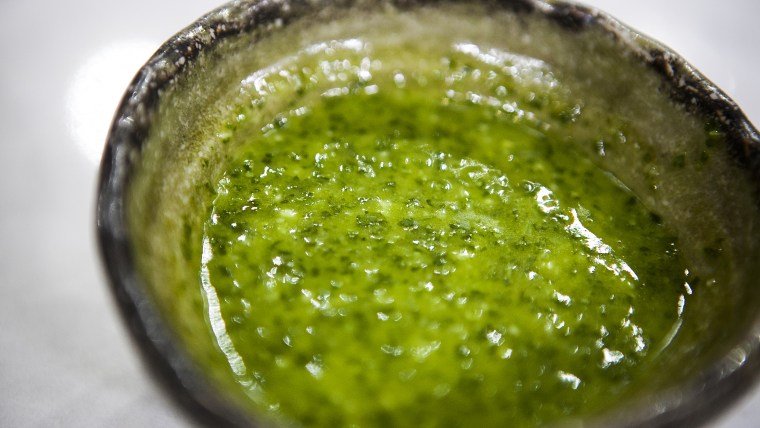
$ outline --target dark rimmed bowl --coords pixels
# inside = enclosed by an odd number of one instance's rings
[[[647,426],[692,425],[700,423],[722,410],[756,380],[760,326],[760,292],[752,263],[760,253],[754,243],[759,234],[756,219],[760,217],[760,136],[739,109],[726,95],[673,52],[598,11],[571,3],[531,0],[479,1],[489,9],[540,18],[568,34],[595,34],[626,57],[634,58],[657,80],[656,91],[667,96],[680,111],[705,123],[722,136],[718,150],[728,159],[717,177],[706,177],[694,171],[695,193],[685,192],[688,197],[718,198],[712,204],[726,210],[704,208],[704,202],[692,205],[685,201],[682,211],[706,209],[704,217],[714,217],[735,240],[725,245],[740,273],[728,293],[735,296],[716,306],[717,318],[732,312],[732,330],[715,333],[716,344],[690,350],[690,357],[698,361],[672,382],[585,422],[575,421],[571,424],[609,426]],[[271,1],[235,1],[213,11],[176,35],[159,49],[133,80],[118,110],[109,135],[101,167],[97,212],[97,226],[102,257],[120,309],[147,365],[171,395],[202,422],[214,425],[256,425],[257,416],[223,392],[213,375],[203,370],[186,345],[186,332],[168,322],[155,295],[156,278],[146,274],[139,259],[152,250],[144,238],[136,237],[134,211],[130,210],[133,183],[149,161],[159,165],[164,157],[177,157],[177,150],[198,151],[198,147],[171,147],[158,152],[145,150],[154,130],[164,94],[184,87],[183,76],[198,72],[195,66],[218,54],[218,46],[245,36],[256,42],[284,31],[309,17],[322,22],[351,7],[373,10],[379,1]],[[399,0],[382,2],[403,11],[443,2]],[[583,57],[580,62],[591,63],[600,58]]]

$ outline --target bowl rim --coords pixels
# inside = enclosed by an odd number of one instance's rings
[[[282,26],[324,6],[343,8],[358,4],[390,4],[400,9],[440,3],[434,0],[311,0],[237,0],[223,5],[203,16],[165,42],[139,71],[128,87],[114,116],[101,161],[96,204],[96,226],[100,257],[117,306],[146,367],[167,393],[200,423],[217,426],[249,426],[258,424],[254,416],[224,399],[183,350],[153,303],[135,265],[125,210],[125,198],[143,142],[148,134],[161,90],[171,83],[201,52],[211,49],[220,41],[246,32]],[[514,10],[518,13],[539,13],[567,29],[575,31],[598,28],[621,43],[621,49],[627,49],[658,73],[669,86],[671,99],[693,111],[715,119],[726,133],[730,152],[750,173],[755,182],[760,183],[760,135],[733,100],[670,48],[646,36],[596,8],[562,0],[478,0],[487,6]],[[702,424],[725,409],[754,384],[760,373],[760,313],[735,347],[693,379],[619,409],[612,410],[586,422],[586,426],[661,426]],[[467,3],[466,0],[450,0],[449,3]],[[756,195],[756,205],[760,208],[760,195]]]

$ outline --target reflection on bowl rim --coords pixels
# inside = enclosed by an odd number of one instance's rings
[[[296,18],[319,8],[321,2],[262,0],[243,0],[227,4],[209,13],[167,41],[141,69],[128,88],[113,121],[101,165],[97,206],[97,231],[101,254],[117,303],[147,366],[173,398],[201,422],[217,425],[256,425],[249,413],[224,401],[171,334],[151,300],[135,268],[124,209],[126,191],[162,89],[203,51],[211,48],[220,40],[254,30],[284,25]],[[595,9],[571,3],[540,0],[503,0],[497,3],[484,0],[486,4],[544,15],[563,27],[576,31],[597,27],[620,41],[623,46],[661,75],[670,86],[672,99],[721,123],[725,128],[731,153],[753,176],[755,182],[760,184],[760,136],[735,103],[672,50],[640,34],[606,14]],[[752,385],[760,371],[760,314],[733,349],[693,379],[669,390],[608,413],[589,423],[601,426],[660,426],[678,424],[696,425],[719,413]],[[388,2],[402,8],[436,1],[393,0]],[[329,3],[338,7],[355,3],[350,0]]]

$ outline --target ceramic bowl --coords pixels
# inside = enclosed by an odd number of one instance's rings
[[[570,80],[573,90],[598,111],[614,111],[625,126],[642,134],[638,147],[622,147],[617,155],[596,159],[674,227],[696,262],[726,268],[719,288],[709,278],[702,282],[667,356],[653,368],[646,385],[628,397],[585,419],[570,416],[564,423],[588,426],[694,426],[722,410],[756,380],[760,326],[760,268],[755,261],[760,259],[760,136],[733,101],[673,51],[594,9],[562,1],[522,0],[437,2],[432,0],[356,1],[239,0],[227,4],[199,19],[166,42],[137,74],[118,108],[103,156],[97,205],[97,228],[102,258],[119,308],[147,366],[172,397],[201,422],[211,425],[255,426],[260,416],[229,385],[229,375],[209,362],[220,357],[206,345],[209,328],[198,314],[204,310],[192,266],[200,260],[197,220],[191,215],[208,209],[211,193],[207,189],[227,152],[204,127],[225,113],[223,101],[235,83],[288,54],[289,47],[310,41],[357,37],[383,21],[353,22],[341,27],[332,25],[357,10],[367,16],[384,13],[411,14],[435,9],[449,15],[474,8],[512,24],[494,27],[494,39],[509,49],[544,61]],[[455,37],[464,30],[450,22],[437,30],[442,37]]]

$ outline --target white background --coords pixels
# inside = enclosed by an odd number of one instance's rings
[[[192,423],[169,403],[139,364],[106,286],[94,242],[94,209],[97,163],[109,123],[121,94],[137,69],[164,40],[219,4],[212,0],[188,0],[175,2],[96,0],[46,1],[0,0],[0,427],[98,426],[121,427],[159,426],[180,428]],[[585,3],[594,5],[675,49],[735,99],[754,123],[760,124],[760,86],[758,82],[760,30],[760,3],[753,0],[699,1],[651,0],[589,0]],[[760,392],[757,388],[711,426],[726,428],[760,426]]]

